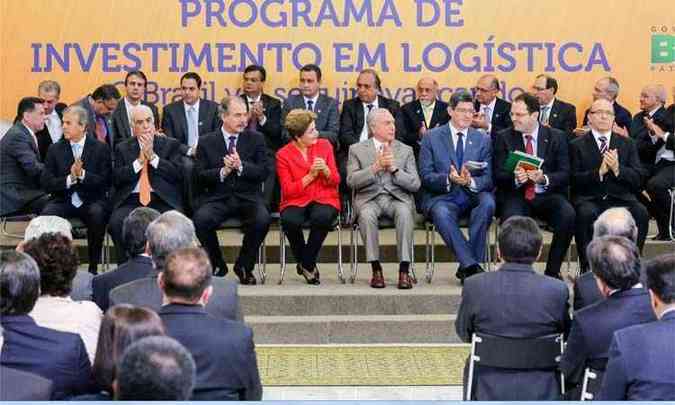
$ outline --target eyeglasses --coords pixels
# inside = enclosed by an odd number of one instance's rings
[[[599,116],[603,115],[609,117],[611,117],[615,115],[612,111],[604,110],[596,110],[594,111],[590,111],[590,114],[598,115]]]

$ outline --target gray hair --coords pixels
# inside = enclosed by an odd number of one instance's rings
[[[60,96],[61,90],[59,83],[53,80],[47,80],[40,82],[38,86],[38,94],[41,92],[47,93],[56,92],[57,96]]]
[[[609,288],[625,290],[630,288],[639,282],[641,265],[639,252],[637,247],[634,242],[624,237],[618,236],[605,236],[592,240],[588,246],[586,251],[590,267],[594,275],[605,283]]]
[[[387,114],[391,115],[390,111],[384,108],[373,108],[368,114],[366,120],[367,124],[368,132],[373,135],[376,124],[378,118],[382,115]]]
[[[653,92],[655,96],[660,103],[665,104],[667,101],[667,92],[665,86],[661,85],[662,84],[659,84],[655,85],[648,85],[643,88],[643,91],[646,91]]]
[[[605,210],[596,220],[593,225],[593,238],[597,238],[605,236],[619,236],[624,237],[634,242],[637,240],[637,233],[638,231],[636,223],[630,212],[625,207],[616,207]]]
[[[139,104],[139,105],[132,107],[130,111],[130,115],[133,121],[134,116],[140,112],[144,112],[148,113],[152,118],[153,116],[153,121],[154,123],[155,119],[153,111],[149,106],[143,104]]]
[[[88,113],[86,109],[79,105],[73,105],[68,107],[63,111],[63,115],[64,115],[68,113],[72,113],[76,115],[78,120],[78,123],[81,125],[86,126],[88,122]]]
[[[229,109],[230,109],[233,102],[238,102],[242,104],[245,108],[246,104],[245,102],[241,97],[237,96],[226,96],[224,97],[223,97],[219,105],[218,106],[218,112],[221,116],[223,114],[227,115],[229,113]]]
[[[24,241],[27,241],[38,238],[44,234],[49,233],[58,233],[66,237],[71,240],[73,239],[72,234],[72,224],[67,220],[57,216],[38,216],[30,221],[24,233]]]
[[[194,225],[192,221],[180,212],[172,210],[164,213],[148,225],[146,232],[146,237],[151,255],[154,263],[157,270],[163,271],[167,256],[174,250],[188,247],[192,247],[196,245],[196,238]]]
[[[617,79],[611,76],[608,76],[602,79],[607,80],[608,84],[606,91],[613,98],[611,99],[616,99],[618,96],[620,88],[619,81],[618,83]]]

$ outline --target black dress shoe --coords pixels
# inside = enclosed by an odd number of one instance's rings
[[[466,278],[470,277],[476,274],[483,273],[484,271],[480,265],[476,264],[469,266],[465,269]]]
[[[225,277],[225,276],[228,272],[227,266],[223,268],[215,268],[214,271],[213,276],[218,277]]]
[[[318,270],[315,270],[315,272],[312,272],[304,268],[299,264],[296,265],[296,270],[298,274],[299,275],[303,276],[307,283],[307,284],[314,285],[319,285],[320,283],[318,275]]]
[[[462,283],[463,285],[463,281],[468,275],[467,270],[468,269],[460,266],[459,266],[457,270],[455,275]]]
[[[234,272],[235,274],[239,279],[241,285],[256,285],[257,281],[254,275],[250,272],[246,271],[247,272],[235,268]]]

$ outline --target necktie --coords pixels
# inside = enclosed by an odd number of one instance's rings
[[[599,139],[601,143],[600,148],[600,152],[601,156],[605,154],[607,151],[608,150],[607,139],[605,136],[600,136]]]
[[[228,139],[229,141],[228,146],[227,153],[230,154],[234,153],[236,145],[236,137],[234,136],[229,136]]]
[[[249,100],[248,103],[250,115],[250,117],[247,128],[253,131],[257,129],[258,120],[256,116],[252,113],[252,110],[254,102],[253,100]]]
[[[96,119],[96,126],[95,130],[97,139],[101,142],[103,143],[107,143],[107,128],[104,117],[97,116]]]
[[[145,159],[141,172],[139,183],[139,200],[142,205],[146,206],[150,203],[151,199],[151,187],[149,177],[149,163],[147,159]]]
[[[188,147],[192,147],[196,145],[198,140],[197,115],[194,106],[190,106],[188,109]]]
[[[460,172],[463,165],[464,153],[464,143],[463,138],[464,134],[460,131],[457,135],[458,138],[456,148],[456,154],[457,166],[456,168],[458,172]]]
[[[367,104],[367,107],[368,111],[364,120],[364,128],[366,128],[368,139],[372,137],[372,134],[370,130],[365,127],[367,127],[367,116],[372,110],[374,106],[373,104]]]
[[[307,110],[309,111],[313,111],[313,102],[314,104],[313,100],[307,100]]]
[[[488,126],[491,122],[491,108],[488,106],[484,106],[483,112],[485,119],[485,120],[488,124]]]
[[[533,200],[535,196],[535,185],[532,181],[528,181],[525,186],[525,200],[529,201]],[[532,140],[532,135],[526,135],[526,144],[525,148],[527,154],[534,155],[534,152]]]
[[[540,123],[544,124],[548,124],[548,113],[549,107],[547,106],[545,106],[541,108],[540,121]]]
[[[77,193],[78,192],[74,192],[71,196],[71,202],[74,207],[78,208],[83,205],[83,202]],[[72,147],[73,156],[75,160],[79,159],[81,156],[80,145],[78,144],[73,144]]]
[[[374,107],[374,105],[372,104],[367,104],[368,113],[370,113]]]

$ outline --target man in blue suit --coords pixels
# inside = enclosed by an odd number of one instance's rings
[[[462,282],[467,277],[483,271],[479,263],[485,261],[486,238],[495,208],[495,202],[492,193],[492,153],[490,136],[471,127],[474,110],[472,94],[466,91],[457,91],[451,96],[448,111],[451,119],[448,124],[429,131],[422,141],[420,155],[420,174],[423,189],[422,209],[427,218],[431,219],[448,247],[453,249],[460,264],[456,275]],[[464,236],[459,227],[459,218],[464,215],[469,215],[469,240]]]
[[[657,257],[646,264],[647,285],[653,309],[659,321],[634,326],[615,332],[609,351],[609,359],[599,398],[600,400],[675,401],[675,337],[675,254],[671,253]]]

